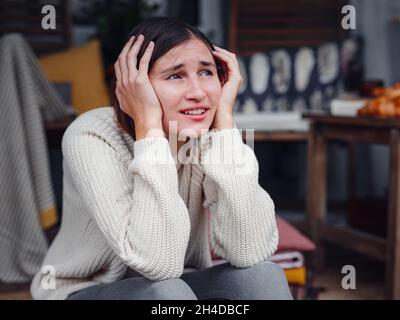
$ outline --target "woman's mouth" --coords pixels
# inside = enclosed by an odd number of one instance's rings
[[[199,121],[201,121],[205,119],[207,115],[208,109],[209,108],[198,108],[194,109],[191,109],[183,111],[180,111],[180,113],[184,115],[186,117],[192,120]]]

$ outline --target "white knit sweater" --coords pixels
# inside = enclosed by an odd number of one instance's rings
[[[35,276],[31,285],[32,296],[36,299],[65,299],[71,292],[102,283],[110,283],[130,276],[143,276],[155,281],[179,277],[189,268],[203,269],[212,266],[208,228],[210,223],[211,247],[214,253],[238,268],[248,267],[267,259],[275,252],[278,242],[278,233],[273,202],[267,192],[258,185],[258,163],[252,149],[243,143],[240,132],[236,129],[226,129],[208,134],[201,140],[199,152],[189,163],[181,164],[174,160],[168,140],[159,136],[135,141],[118,127],[112,107],[103,107],[81,114],[68,128],[62,140],[64,179],[63,212],[60,230],[49,249],[42,268]],[[208,222],[207,208],[211,217]]]

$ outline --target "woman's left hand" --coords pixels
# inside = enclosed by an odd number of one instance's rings
[[[218,130],[234,127],[233,113],[233,109],[235,104],[238,91],[242,82],[242,78],[240,74],[238,62],[236,58],[236,55],[224,49],[218,47],[214,45],[216,51],[212,51],[216,58],[226,64],[227,68],[225,83],[222,84],[222,90],[219,102],[214,119],[213,125],[212,127]]]

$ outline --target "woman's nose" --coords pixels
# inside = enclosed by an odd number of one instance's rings
[[[202,87],[201,86],[200,82],[196,79],[197,80],[189,80],[187,89],[186,90],[185,94],[185,98],[189,100],[197,100],[199,101],[203,99],[206,95],[206,94]]]

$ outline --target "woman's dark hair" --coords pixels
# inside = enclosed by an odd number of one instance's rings
[[[127,42],[131,36],[137,36],[141,34],[144,36],[144,41],[138,53],[137,66],[139,68],[139,63],[149,42],[153,41],[155,45],[153,51],[149,64],[149,71],[157,60],[171,49],[190,39],[196,38],[202,41],[211,51],[215,51],[215,48],[208,38],[199,30],[177,19],[165,17],[152,17],[141,22],[132,30],[128,37]],[[135,138],[135,131],[133,119],[122,111],[115,93],[116,85],[115,74],[112,88],[113,100],[113,105],[117,120],[122,129],[134,138]],[[216,59],[217,71],[221,83],[225,81],[225,68],[218,59]]]

